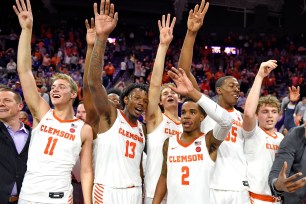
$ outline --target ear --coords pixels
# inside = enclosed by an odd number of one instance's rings
[[[20,112],[23,108],[25,106],[23,105],[25,104],[22,103],[18,104],[18,108]]]
[[[128,96],[125,96],[123,102],[124,100],[124,104],[127,105],[128,103]]]
[[[216,90],[216,91],[219,96],[222,92],[221,87],[217,87]]]
[[[201,113],[200,119],[201,123],[205,118],[206,117],[202,114]]]
[[[71,98],[74,99],[77,97],[77,92],[72,92]]]

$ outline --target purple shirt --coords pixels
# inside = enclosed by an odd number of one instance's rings
[[[14,131],[10,126],[4,123],[15,144],[16,149],[19,155],[20,153],[24,147],[28,138],[29,132],[25,127],[23,123],[19,124],[21,125],[21,128],[15,132]],[[11,195],[17,195],[17,188],[16,181],[12,190]]]

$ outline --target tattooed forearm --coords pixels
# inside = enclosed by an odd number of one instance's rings
[[[106,45],[106,41],[101,41],[97,38],[93,49],[92,54],[89,65],[89,79],[88,84],[93,83],[93,85],[98,84],[96,83],[100,84],[99,82],[101,81],[102,77],[102,69],[104,60],[104,56]]]

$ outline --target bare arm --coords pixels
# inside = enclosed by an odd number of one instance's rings
[[[188,29],[185,37],[180,55],[178,65],[179,68],[183,68],[185,70],[186,74],[191,81],[194,87],[199,90],[197,81],[190,71],[192,62],[193,54],[193,49],[198,30],[202,27],[204,18],[207,11],[209,7],[208,1],[205,5],[205,0],[202,0],[200,7],[199,8],[198,4],[195,6],[194,10],[190,10],[188,18],[187,25]]]
[[[146,113],[146,121],[149,134],[159,125],[162,120],[162,113],[159,107],[160,97],[160,91],[165,60],[166,53],[169,46],[173,38],[173,30],[176,18],[174,17],[170,26],[170,15],[169,13],[166,20],[164,14],[162,17],[162,21],[158,20],[158,25],[160,33],[160,44],[159,44],[154,65],[149,88],[149,98],[148,107]]]
[[[18,46],[17,61],[17,69],[22,87],[25,100],[29,108],[34,119],[34,128],[41,119],[50,108],[43,98],[38,93],[34,77],[32,73],[31,47],[31,41],[33,22],[33,17],[32,15],[30,2],[31,1],[27,0],[27,4],[26,6],[24,0],[16,0],[16,6],[13,6],[14,11],[18,17],[19,21],[22,31],[20,37]]]
[[[99,119],[96,111],[93,104],[92,97],[91,93],[89,89],[88,82],[89,64],[91,57],[95,40],[96,36],[96,33],[94,23],[94,18],[91,18],[91,28],[90,26],[87,19],[86,19],[85,23],[87,31],[86,38],[87,45],[87,49],[85,61],[84,75],[83,78],[83,88],[84,104],[87,116],[86,121],[89,125],[91,125],[94,130],[95,134],[98,132],[96,125],[96,121]]]
[[[114,29],[116,26],[118,18],[118,14],[114,12],[114,5],[110,4],[109,0],[104,1],[102,0],[100,8],[101,14],[97,13],[97,4],[94,2],[95,23],[97,35],[92,54],[89,65],[88,84],[92,97],[92,101],[94,102],[94,106],[96,110],[98,115],[105,118],[104,122],[101,126],[99,131],[105,132],[111,126],[115,119],[116,113],[116,109],[108,99],[106,90],[104,86],[102,86],[102,70],[107,39],[109,35]]]
[[[164,156],[163,163],[160,177],[157,184],[155,192],[154,197],[152,204],[160,204],[164,197],[167,191],[167,158],[169,142],[169,138],[165,140],[163,147],[163,158]]]
[[[81,182],[84,200],[84,204],[91,204],[92,202],[92,198],[93,178],[92,157],[92,144],[93,136],[92,129],[89,125],[85,124],[82,129],[81,131],[82,143],[82,150],[80,156],[80,164],[81,164],[80,168]]]
[[[269,60],[269,61],[261,63],[259,70],[256,76],[253,84],[246,100],[244,114],[243,121],[243,125],[242,125],[244,130],[249,131],[253,130],[256,126],[256,115],[255,115],[260,95],[261,87],[263,79],[270,74],[271,71],[275,69],[277,65],[275,60]]]

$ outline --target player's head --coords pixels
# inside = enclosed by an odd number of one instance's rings
[[[51,100],[54,106],[55,105],[60,104],[64,104],[70,101],[73,102],[77,96],[77,85],[75,81],[69,76],[65,74],[57,73],[59,74],[55,74],[51,79],[51,89],[50,94]]]
[[[182,105],[181,116],[181,122],[183,127],[183,131],[187,133],[195,131],[200,129],[201,122],[203,121],[206,116],[206,114],[202,107],[200,106],[194,101],[188,98],[186,99],[185,99]]]
[[[170,86],[177,86],[173,83],[167,83],[162,85],[160,95],[160,105],[163,111],[168,109],[172,107],[178,108],[179,95],[177,93],[170,89]]]
[[[216,85],[216,92],[218,95],[218,103],[224,108],[229,109],[234,107],[235,104],[236,106],[238,99],[240,90],[240,86],[236,78],[231,76],[226,76],[219,78],[216,82],[215,87]]]
[[[79,102],[76,113],[76,117],[84,121],[86,121],[86,112],[83,101]]]
[[[274,129],[275,126],[280,116],[280,103],[278,99],[274,96],[268,95],[269,96],[260,97],[259,101],[257,106],[256,113],[258,119],[259,127],[260,127],[265,130],[269,130]]]
[[[128,113],[131,115],[136,118],[140,117],[143,112],[146,111],[147,106],[148,102],[148,86],[144,84],[137,84],[133,83],[126,88],[121,95],[120,100],[124,110],[129,112]]]
[[[122,107],[120,101],[120,97],[122,93],[120,89],[114,88],[112,88],[107,91],[108,97],[109,100],[112,101],[117,109],[121,109]]]
[[[15,91],[9,88],[1,88],[0,91],[0,120],[5,121],[3,122],[8,122],[12,120],[19,120],[19,113],[22,109],[23,108],[23,104],[21,96]]]

